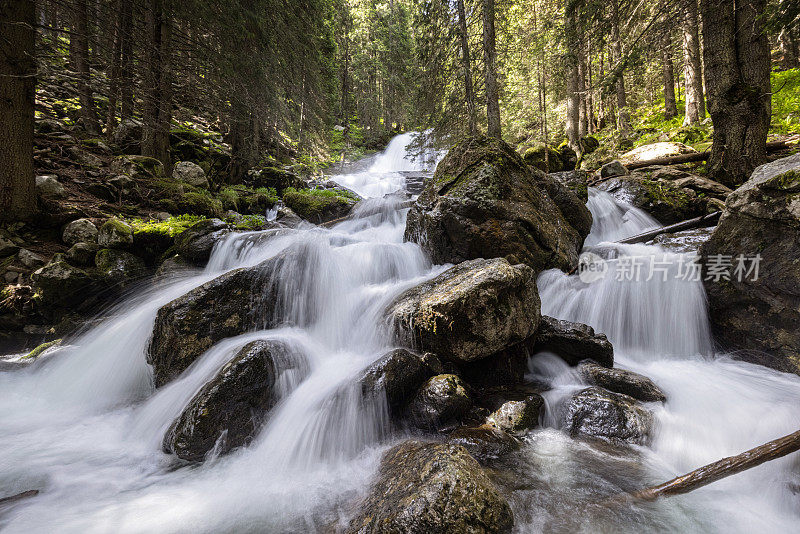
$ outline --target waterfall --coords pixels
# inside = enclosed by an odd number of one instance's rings
[[[358,206],[351,219],[330,228],[311,227],[231,234],[216,246],[207,267],[154,283],[111,308],[108,318],[51,355],[18,372],[0,372],[0,497],[38,488],[40,495],[0,509],[0,530],[11,533],[270,532],[329,531],[367,487],[383,450],[389,446],[386,408],[380,399],[363,399],[353,379],[391,346],[382,318],[382,307],[400,292],[441,272],[415,244],[402,242],[407,210],[396,197],[381,197],[404,187],[403,173],[431,167],[405,156],[413,134],[397,136],[366,172],[334,177],[338,182],[370,198]],[[550,382],[544,427],[529,434],[511,469],[516,479],[510,491],[517,532],[791,532],[800,520],[798,462],[789,456],[683,496],[652,504],[609,508],[598,505],[603,497],[658,482],[796,430],[800,424],[800,379],[713,353],[702,283],[675,278],[686,256],[647,245],[616,245],[610,242],[655,227],[658,223],[643,211],[590,188],[589,206],[595,222],[585,248],[610,265],[604,278],[590,282],[556,271],[543,272],[539,279],[543,313],[590,324],[614,342],[617,365],[649,375],[669,396],[664,406],[651,404],[657,419],[652,445],[621,451],[573,440],[558,429],[557,407],[572,392],[585,386],[577,372],[552,355],[533,355],[529,375]],[[273,272],[270,281],[277,297],[272,304],[283,320],[277,328],[250,332],[215,344],[175,380],[155,391],[145,355],[158,308],[232,268],[252,267],[287,250],[294,253]],[[276,405],[252,445],[191,467],[160,451],[164,433],[192,397],[242,346],[256,339],[279,339],[291,349],[276,362]],[[614,271],[632,257],[657,260],[664,270],[648,280],[618,280]]]

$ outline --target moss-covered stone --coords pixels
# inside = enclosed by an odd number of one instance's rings
[[[146,269],[144,261],[140,258],[126,251],[111,249],[100,249],[95,256],[95,264],[98,276],[106,285],[120,290],[130,283],[140,278],[146,274]]]
[[[34,360],[38,358],[43,352],[50,348],[58,346],[62,343],[63,339],[58,339],[43,343],[39,345],[29,352],[29,353],[22,357],[23,360]]]
[[[223,212],[223,207],[221,201],[214,198],[206,192],[186,192],[175,201],[178,211],[190,214],[207,216],[208,217],[220,217]]]
[[[545,172],[559,172],[564,170],[562,158],[560,153],[551,147],[543,143],[536,143],[535,145],[526,149],[523,154],[523,158],[526,164],[536,168]]]
[[[133,244],[133,231],[130,225],[123,221],[117,218],[111,218],[104,223],[99,230],[98,239],[99,247],[125,249],[130,248]]]
[[[358,200],[346,192],[335,190],[297,190],[289,187],[284,193],[283,202],[297,214],[308,221],[318,224],[341,218],[347,215]]]

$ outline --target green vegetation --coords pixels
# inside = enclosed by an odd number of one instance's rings
[[[125,221],[133,228],[135,240],[138,235],[156,234],[174,237],[197,222],[206,219],[206,217],[197,215],[186,214],[184,215],[175,216],[165,220],[152,220],[134,219]]]
[[[781,134],[796,133],[800,132],[800,67],[771,73],[772,98],[772,117],[770,127],[772,132]]]

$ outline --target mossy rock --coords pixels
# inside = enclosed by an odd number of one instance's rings
[[[145,262],[139,257],[128,252],[112,249],[100,249],[95,257],[95,263],[99,277],[107,286],[119,289],[123,288],[132,281],[142,277],[146,272]]]
[[[220,217],[223,212],[223,207],[221,201],[210,196],[210,194],[198,192],[188,192],[175,201],[179,211],[190,214],[201,215],[209,217]]]
[[[34,360],[38,358],[44,352],[48,349],[61,345],[63,339],[58,339],[42,343],[29,352],[29,353],[22,357],[23,360]]]
[[[319,224],[344,217],[348,214],[357,201],[346,193],[330,190],[297,190],[290,188],[284,193],[283,202],[301,217],[311,222]]]
[[[560,153],[551,147],[542,143],[536,143],[535,145],[525,150],[523,154],[523,159],[527,165],[534,167],[545,172],[558,172],[563,170],[563,161]],[[544,156],[547,154],[547,162]]]

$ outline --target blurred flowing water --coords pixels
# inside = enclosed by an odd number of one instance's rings
[[[382,197],[404,186],[402,171],[430,170],[430,163],[407,157],[412,134],[397,136],[367,171],[334,179],[368,198],[350,219],[333,227],[236,233],[217,245],[205,270],[182,273],[144,288],[112,309],[110,318],[29,367],[0,375],[0,497],[39,488],[38,496],[0,507],[0,528],[4,532],[120,532],[289,532],[328,531],[348,515],[351,503],[365,492],[382,451],[389,445],[386,409],[381,399],[363,399],[353,379],[391,346],[381,310],[399,292],[441,272],[415,244],[402,242],[407,212],[398,197]],[[601,498],[667,478],[798,429],[800,379],[715,355],[708,328],[702,284],[682,281],[617,282],[612,275],[591,284],[551,270],[539,278],[544,313],[593,325],[613,341],[619,365],[650,375],[670,397],[665,406],[653,406],[658,422],[652,446],[622,451],[594,447],[565,437],[554,414],[544,420],[545,427],[530,434],[510,470],[497,470],[497,483],[509,493],[519,532],[789,532],[798,525],[797,460],[787,457],[682,497],[658,503],[612,509],[596,504]],[[276,363],[278,402],[253,444],[223,457],[210,457],[201,465],[181,465],[160,450],[164,432],[191,398],[244,344],[256,339],[279,339],[292,349]],[[266,277],[276,300],[266,303],[281,321],[278,328],[248,333],[217,343],[174,381],[155,391],[145,356],[158,308],[226,271],[253,266],[282,253],[290,253]],[[591,189],[589,205],[596,222],[586,246],[612,262],[630,254],[654,254],[669,263],[679,256],[654,247],[605,243],[655,226],[656,222],[646,214]],[[578,375],[555,357],[539,354],[530,360],[531,374],[552,383],[545,397],[552,415],[569,393],[583,386]]]

